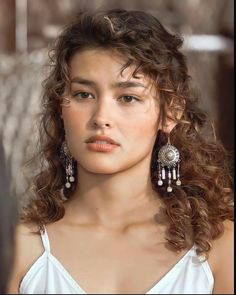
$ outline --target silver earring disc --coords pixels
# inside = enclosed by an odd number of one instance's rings
[[[169,144],[168,144],[164,146],[159,150],[158,157],[159,162],[163,165],[161,166],[166,166],[170,167],[175,166],[175,165],[179,160],[179,151],[173,146]]]

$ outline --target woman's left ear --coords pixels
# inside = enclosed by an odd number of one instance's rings
[[[177,124],[177,122],[173,120],[167,120],[166,124],[164,124],[164,126],[162,128],[163,132],[167,134],[170,134],[171,132]]]
[[[180,120],[183,114],[184,110],[178,110],[177,113],[173,114],[173,112],[169,110],[168,112],[167,110],[167,117],[165,123],[162,128],[163,132],[168,134],[172,133],[171,132],[178,123]]]

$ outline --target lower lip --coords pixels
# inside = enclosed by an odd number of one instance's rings
[[[88,143],[87,145],[90,150],[99,152],[103,152],[108,153],[114,151],[118,146],[119,145],[113,144],[104,144],[92,143]]]

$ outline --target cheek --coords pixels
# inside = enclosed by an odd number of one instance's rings
[[[144,113],[137,117],[132,120],[130,117],[122,120],[122,125],[124,133],[133,137],[141,140],[148,139],[153,140],[151,139],[156,138],[156,136],[158,129],[158,117],[156,113],[152,112],[150,113]]]
[[[85,120],[85,115],[83,112],[81,113],[75,110],[71,107],[64,107],[62,110],[62,118],[64,122],[65,131],[67,135],[72,134],[80,129],[80,128]]]

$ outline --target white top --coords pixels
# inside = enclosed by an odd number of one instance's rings
[[[63,266],[50,252],[50,245],[46,229],[45,232],[40,234],[41,236],[45,251],[34,263],[24,277],[21,282],[19,290],[19,294],[87,294],[73,278]],[[145,294],[212,294],[213,290],[214,280],[212,272],[207,261],[201,262],[195,251],[195,246],[193,246],[155,285],[151,287],[149,291]]]

